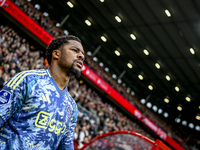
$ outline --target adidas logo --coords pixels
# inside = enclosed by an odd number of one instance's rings
[[[46,102],[51,103],[50,99],[49,98],[48,94],[45,94],[45,97],[44,95],[40,98],[39,99]]]

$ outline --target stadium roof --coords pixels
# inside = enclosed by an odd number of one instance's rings
[[[156,106],[169,114],[169,119],[171,123],[187,136],[192,143],[196,139],[200,140],[199,128],[200,122],[200,115],[200,103],[199,99],[200,85],[200,17],[200,1],[196,0],[143,0],[103,0],[71,0],[71,5],[68,0],[53,1],[39,0],[32,1],[41,6],[41,10],[47,12],[51,18],[60,23],[61,28],[67,30],[70,34],[74,34],[80,37],[85,47],[86,51],[90,51],[99,61],[103,63],[105,67],[109,68],[109,72],[116,75],[118,78],[121,74],[122,83],[124,83],[140,98],[148,99],[151,104]],[[176,123],[175,119],[180,116],[180,123]],[[187,122],[187,126],[182,124],[184,120]],[[148,89],[150,84],[153,88],[153,90]],[[144,77],[142,81],[138,78]],[[177,110],[181,107],[181,111]],[[123,76],[122,72],[126,73]],[[168,98],[169,103],[166,102]]]

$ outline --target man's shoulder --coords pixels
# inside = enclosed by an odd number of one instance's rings
[[[32,79],[39,77],[41,77],[48,74],[46,70],[44,69],[40,69],[42,70],[32,70],[24,71],[19,73],[18,78],[22,79],[27,78],[27,79],[34,78]]]
[[[43,69],[41,70],[33,70],[23,71],[19,73],[17,73],[14,77],[9,80],[6,86],[9,87],[13,88],[14,89],[20,85],[23,84],[27,84],[36,79],[38,79],[48,74],[47,71],[48,70]]]
[[[20,72],[20,74],[22,74],[26,76],[30,76],[28,75],[33,76],[31,75],[35,76],[39,76],[47,74],[47,70],[45,69],[41,69],[39,70],[29,70]]]

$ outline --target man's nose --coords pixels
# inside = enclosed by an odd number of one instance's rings
[[[84,61],[85,57],[82,53],[79,53],[78,56],[78,58]]]

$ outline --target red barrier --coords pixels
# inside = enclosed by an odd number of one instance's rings
[[[154,148],[153,146],[152,150],[172,150],[161,141],[157,139],[154,144]]]
[[[141,150],[143,149],[148,150],[172,150],[161,141],[157,139],[155,142],[144,136],[135,132],[125,131],[111,131],[113,132],[106,133],[100,136],[98,136],[94,138],[82,147],[80,150],[85,150],[90,149],[92,150],[104,148],[102,149],[115,149],[119,148],[132,150],[136,149]]]
[[[93,72],[91,69],[84,64],[83,66],[82,73],[84,75],[89,79],[107,94],[122,106],[133,115],[148,127],[155,133],[170,145],[174,148],[178,150],[183,150],[183,148],[170,137],[167,134],[148,118],[143,116],[143,114],[134,106],[127,100],[122,96],[107,83]],[[46,44],[49,45],[50,41],[55,37],[52,36],[47,32],[19,8],[9,0],[7,0],[2,8],[9,14],[40,39]]]
[[[3,9],[19,22],[25,27],[29,30],[40,39],[46,44],[48,45],[49,43],[54,37],[52,36],[47,32],[39,25],[26,14],[20,9],[9,0],[6,1],[4,6],[2,6]]]

